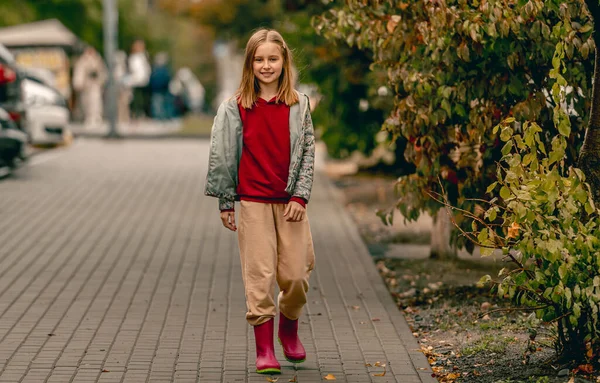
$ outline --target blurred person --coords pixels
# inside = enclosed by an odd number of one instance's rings
[[[151,69],[146,51],[144,40],[138,39],[132,45],[131,53],[128,59],[128,73],[124,79],[123,84],[131,89],[132,93],[131,110],[131,116],[136,119],[146,116],[147,96],[147,89],[151,72]]]
[[[252,35],[246,46],[241,82],[237,93],[220,105],[212,129],[210,155],[205,194],[219,198],[220,221],[223,226],[232,231],[237,231],[247,309],[246,320],[253,327],[256,344],[256,372],[262,374],[281,373],[281,368],[274,352],[274,318],[277,313],[274,291],[275,282],[279,287],[278,305],[279,311],[278,337],[285,357],[291,363],[305,362],[306,352],[298,336],[298,319],[306,302],[310,275],[315,263],[315,255],[306,209],[313,183],[315,145],[313,128],[307,96],[294,90],[293,84],[291,51],[279,33],[273,30],[261,29]],[[240,201],[239,226],[236,226],[234,207],[236,199]]]
[[[193,73],[189,67],[182,67],[177,72],[174,78],[169,85],[170,93],[175,96],[178,109],[178,114],[183,114],[187,112],[197,113],[201,113],[204,107],[205,89],[197,78]]]
[[[100,124],[103,120],[103,89],[108,77],[107,69],[103,60],[94,48],[88,46],[84,52],[75,63],[73,73],[73,88],[79,94],[80,104],[83,109],[85,124]]]
[[[124,79],[127,75],[127,54],[123,51],[117,51],[115,54],[115,66],[114,70],[115,82],[118,86],[118,96],[117,105],[118,121],[128,123],[130,119],[130,113],[129,106],[132,98],[131,89],[123,83]]]
[[[169,92],[169,84],[171,80],[171,75],[168,66],[168,54],[162,51],[155,56],[155,64],[150,77],[149,84],[151,95],[151,105],[152,117],[159,120],[165,120],[171,117],[169,111],[169,105],[170,101]]]

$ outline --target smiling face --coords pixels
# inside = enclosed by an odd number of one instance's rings
[[[253,70],[255,78],[257,79],[262,88],[266,86],[270,87],[277,86],[280,77],[282,73],[283,63],[283,59],[280,46],[278,44],[271,42],[266,42],[259,45],[256,49],[253,61]]]

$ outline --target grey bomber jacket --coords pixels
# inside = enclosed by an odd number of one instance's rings
[[[242,152],[243,140],[242,123],[236,98],[232,97],[221,104],[214,120],[211,136],[208,172],[206,179],[205,195],[219,198],[219,210],[234,209],[234,200],[237,200],[238,169]],[[300,197],[308,201],[310,197],[313,180],[315,147],[314,130],[310,113],[309,100],[306,95],[298,92],[299,102],[290,107],[289,125],[290,133],[290,162],[289,173],[286,190],[290,195]]]

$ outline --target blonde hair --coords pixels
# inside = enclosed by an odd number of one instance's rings
[[[236,97],[240,105],[247,109],[252,108],[257,101],[260,88],[259,83],[254,74],[253,66],[254,58],[257,49],[262,43],[271,42],[279,45],[283,59],[283,63],[282,72],[278,84],[278,92],[276,96],[276,101],[285,103],[286,105],[290,106],[298,102],[298,95],[294,89],[293,62],[291,51],[287,46],[281,34],[274,30],[264,29],[260,29],[251,36],[246,46],[242,77],[240,85],[236,93]]]

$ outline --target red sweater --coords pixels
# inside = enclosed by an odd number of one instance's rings
[[[285,191],[289,174],[290,158],[289,106],[283,103],[276,103],[274,98],[269,101],[259,98],[255,106],[248,110],[238,104],[243,127],[243,147],[238,172],[239,181],[236,192],[241,200],[266,203],[277,203],[286,204],[291,200],[299,203],[305,208],[306,201],[299,197],[292,197]]]

